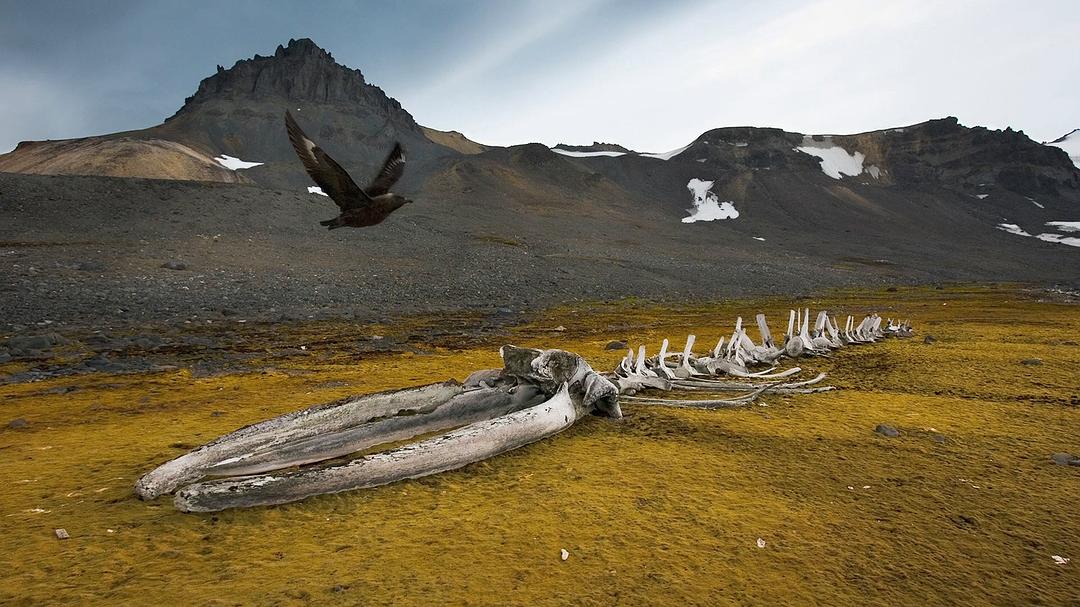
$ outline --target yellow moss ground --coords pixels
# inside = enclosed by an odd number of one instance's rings
[[[0,433],[0,604],[68,604],[663,605],[1076,604],[1080,599],[1080,468],[1053,465],[1051,453],[1079,450],[1080,307],[1036,301],[1017,289],[980,288],[835,294],[802,304],[858,313],[873,310],[914,320],[920,337],[843,350],[834,359],[811,361],[804,375],[826,369],[839,392],[767,400],[751,409],[707,412],[624,404],[626,420],[586,419],[561,435],[459,471],[366,491],[319,497],[288,506],[199,515],[176,513],[169,498],[144,504],[130,493],[136,476],[194,446],[247,423],[349,394],[420,384],[499,365],[495,341],[458,350],[436,347],[432,355],[299,356],[269,372],[194,378],[187,372],[76,377],[0,387],[1,421],[24,416],[32,427]],[[655,345],[664,336],[680,344],[688,331],[699,335],[700,351],[735,319],[764,309],[777,324],[788,301],[776,300],[669,309],[627,303],[554,309],[513,331],[507,342],[577,351],[600,369],[611,368],[622,353],[602,350],[610,338]],[[299,342],[370,328],[322,325],[276,328]],[[896,425],[903,436],[888,440],[871,432],[878,422]],[[81,387],[68,395],[46,393],[65,384]],[[57,541],[52,529],[63,527],[72,539]],[[1057,566],[1052,554],[1075,559]],[[1042,366],[1019,364],[1038,357]]]

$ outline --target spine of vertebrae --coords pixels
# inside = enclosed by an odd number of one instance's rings
[[[689,335],[681,353],[668,353],[669,340],[663,339],[659,355],[647,357],[645,345],[640,346],[636,355],[631,348],[610,376],[624,398],[636,402],[700,408],[722,408],[748,405],[764,393],[791,394],[830,391],[835,387],[818,385],[826,377],[823,373],[809,380],[794,382],[785,380],[799,373],[801,368],[794,366],[782,371],[777,370],[781,360],[812,356],[829,357],[832,351],[846,346],[872,343],[888,337],[910,337],[914,333],[909,321],[884,321],[877,313],[866,316],[856,325],[854,316],[847,316],[842,332],[835,317],[823,310],[817,314],[812,329],[810,309],[791,309],[782,343],[776,344],[764,313],[755,316],[759,337],[758,343],[748,336],[741,317],[736,319],[734,330],[730,336],[721,336],[716,346],[704,356],[693,354],[696,335]],[[671,392],[704,392],[745,391],[742,395],[724,399],[663,398],[636,395],[643,390]]]

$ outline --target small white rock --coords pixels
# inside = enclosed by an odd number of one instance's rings
[[[561,561],[565,561],[569,558],[570,554],[566,549],[561,549]]]
[[[61,540],[66,540],[70,538],[70,534],[65,530],[67,529],[59,528],[54,530],[56,537]]]
[[[1069,558],[1062,557],[1058,555],[1053,555],[1051,557],[1056,564],[1060,565],[1064,565],[1070,562]]]
[[[762,549],[766,547],[766,543],[764,539],[760,538],[759,537],[756,541],[756,543],[757,547]]]

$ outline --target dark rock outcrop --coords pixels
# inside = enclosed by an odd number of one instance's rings
[[[590,145],[577,146],[559,143],[552,149],[559,149],[576,152],[598,152],[603,151],[607,152],[634,153],[634,151],[621,145],[613,143],[599,142],[594,142]]]

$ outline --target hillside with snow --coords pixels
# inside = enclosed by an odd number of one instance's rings
[[[1057,147],[1065,151],[1076,166],[1080,169],[1080,129],[1076,129],[1063,136],[1051,142],[1045,144]]]

